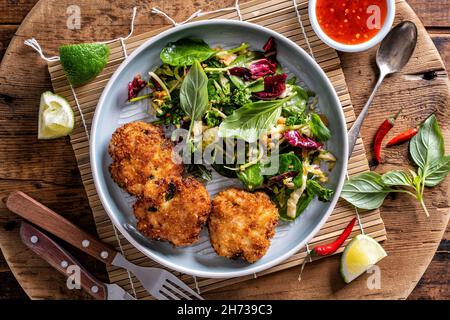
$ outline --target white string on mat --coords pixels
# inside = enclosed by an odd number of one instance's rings
[[[116,227],[113,225],[112,224],[114,232],[114,233],[118,243],[121,254],[126,258],[125,253],[122,246],[121,241],[118,234]],[[133,281],[132,280],[131,274],[130,271],[127,270],[128,278],[130,282],[134,297],[137,299],[137,296]]]
[[[79,102],[74,88],[73,87],[69,81],[69,85],[73,96],[78,110],[81,118],[82,123],[84,128],[88,143],[90,142],[90,136],[86,121],[83,113]]]
[[[298,281],[301,282],[302,278],[302,274],[304,270],[305,266],[307,262],[307,258],[309,258],[309,262],[312,262],[311,253],[308,243],[306,243],[306,251],[307,255],[304,259],[302,263],[301,269],[298,277]]]
[[[39,54],[42,59],[48,62],[52,62],[61,60],[59,56],[45,57],[47,56],[45,56],[41,47],[37,40],[35,38],[31,38],[24,41],[24,44],[31,47],[32,48]],[[125,46],[124,41],[131,37],[134,31],[134,24],[137,12],[137,7],[134,7],[133,10],[131,24],[131,29],[129,34],[125,37],[121,37],[114,39],[106,41],[97,42],[97,43],[106,44],[111,43],[116,41],[120,41],[122,45],[122,47],[124,51],[125,56],[127,56],[127,54]]]
[[[128,57],[126,47],[124,41],[131,37],[134,31],[134,25],[137,12],[137,7],[134,7],[132,13],[131,26],[130,33],[125,37],[121,37],[107,41],[99,42],[97,43],[106,44],[111,43],[116,41],[120,41],[123,51],[125,58]],[[46,57],[44,54],[42,49],[38,42],[35,38],[24,40],[24,44],[34,49],[40,56],[44,60],[48,62],[52,62],[61,60],[59,56]],[[88,127],[80,104],[77,97],[75,89],[69,81],[69,85],[77,107],[78,112],[79,111],[81,119],[86,135],[88,142],[90,141],[90,137]]]
[[[195,18],[211,14],[222,12],[232,11],[236,11],[240,21],[244,20],[243,19],[240,9],[239,4],[239,0],[235,1],[235,7],[216,9],[218,10],[207,11],[205,12],[200,9],[195,12],[189,17],[185,20],[181,22],[177,22],[171,17],[166,13],[160,9],[156,7],[153,7],[151,11],[152,13],[160,15],[164,17],[169,21],[175,26],[181,25],[186,23],[190,21]]]
[[[43,53],[43,51],[37,40],[33,37],[33,38],[25,40],[24,43],[25,45],[29,46],[35,50],[39,54],[42,59],[48,62],[52,62],[61,60],[60,59],[59,56],[46,57]]]
[[[133,7],[131,23],[131,26],[129,34],[125,37],[121,37],[111,40],[100,42],[100,43],[104,44],[108,44],[116,41],[120,41],[125,58],[127,58],[128,57],[125,41],[126,40],[130,38],[134,32],[134,28],[135,20],[137,12],[137,7]]]
[[[194,280],[196,290],[199,295],[201,294],[201,291],[198,284],[196,276],[192,276]]]
[[[306,44],[308,48],[313,59],[315,60],[314,53],[308,38],[305,27],[304,27],[300,12],[297,6],[297,0],[293,0],[293,4],[296,14],[297,18],[301,28],[302,33],[305,39]]]

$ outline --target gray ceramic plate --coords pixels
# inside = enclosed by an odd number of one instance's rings
[[[213,20],[191,23],[173,28],[162,33],[146,42],[133,52],[121,65],[109,81],[98,104],[92,126],[90,150],[92,170],[96,187],[103,205],[113,223],[131,244],[148,257],[170,268],[187,274],[204,277],[227,278],[247,275],[262,271],[280,263],[298,251],[317,233],[332,211],[337,201],[344,181],[347,165],[347,137],[343,111],[333,87],[323,71],[313,59],[293,42],[271,30],[249,23],[225,20]],[[111,160],[107,152],[107,147],[113,131],[124,123],[136,120],[151,120],[146,112],[144,103],[130,106],[125,105],[127,97],[127,83],[138,73],[145,75],[161,64],[159,56],[161,49],[169,42],[186,37],[202,38],[212,46],[220,45],[226,48],[237,46],[243,42],[248,42],[253,50],[260,50],[270,36],[275,38],[278,49],[278,61],[287,69],[318,95],[320,111],[328,117],[332,138],[326,146],[338,159],[336,167],[331,174],[328,186],[336,191],[331,202],[325,203],[315,200],[294,223],[280,223],[270,249],[262,259],[253,264],[230,260],[217,256],[211,248],[206,230],[204,230],[199,243],[191,247],[176,249],[166,243],[148,240],[135,230],[136,222],[131,209],[133,199],[128,196],[111,180],[108,169]],[[225,188],[238,182],[222,178],[216,175],[216,179],[213,184],[206,186],[212,195]]]

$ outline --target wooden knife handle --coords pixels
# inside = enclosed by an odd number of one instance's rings
[[[39,256],[49,263],[54,268],[67,277],[71,276],[73,274],[76,276],[79,269],[79,277],[78,279],[80,287],[96,299],[105,300],[107,296],[107,290],[105,285],[94,277],[85,269],[67,252],[47,236],[26,222],[22,222],[20,230],[20,235],[23,243]],[[79,267],[72,270],[73,266]]]
[[[14,191],[7,197],[6,205],[9,210],[15,213],[52,234],[76,247],[102,262],[106,264],[110,265],[117,253],[114,249],[107,245],[80,229],[75,225],[47,207],[20,191]]]

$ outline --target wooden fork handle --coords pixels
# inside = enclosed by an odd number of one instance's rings
[[[67,281],[67,286],[71,285],[70,289],[83,289],[93,297],[100,300],[105,300],[107,296],[107,290],[105,285],[94,277],[85,269],[66,251],[43,233],[26,222],[22,222],[20,230],[20,235],[23,243],[34,252],[62,274],[67,277],[72,277],[71,282]]]
[[[114,249],[107,245],[80,229],[75,225],[47,207],[20,191],[14,191],[7,197],[6,205],[9,210],[15,213],[52,234],[76,247],[102,262],[106,264],[110,265],[117,253]]]

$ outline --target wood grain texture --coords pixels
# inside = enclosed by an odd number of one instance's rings
[[[1,253],[0,251],[0,273],[5,272],[9,272],[10,270],[5,259]]]
[[[7,192],[18,187],[45,201],[47,205],[86,228],[93,230],[90,212],[73,158],[69,144],[62,139],[45,145],[35,140],[37,102],[40,92],[49,88],[49,81],[42,63],[31,53],[18,44],[32,32],[24,29],[19,32],[11,53],[29,61],[39,69],[32,74],[23,70],[14,76],[11,69],[2,69],[1,75],[12,74],[12,78],[8,83],[0,78],[0,114],[9,116],[0,128],[1,139],[8,145],[0,151],[4,163],[18,161],[19,169],[12,165],[0,172],[0,190]],[[414,202],[406,198],[390,200],[383,209],[383,217],[388,223],[390,257],[381,263],[382,270],[391,269],[384,283],[388,283],[402,277],[414,264],[420,266],[419,274],[426,268],[441,232],[435,225],[445,225],[445,218],[448,222],[448,182],[439,189],[433,190],[426,199],[433,201],[432,205],[442,209],[433,209],[437,220],[425,221]],[[216,298],[229,296],[247,298],[257,297],[266,298],[287,298],[320,297],[314,294],[324,288],[332,288],[335,297],[344,298],[358,293],[364,283],[364,279],[345,288],[337,273],[338,259],[331,258],[309,265],[301,283],[294,281],[299,270],[290,270],[222,290],[207,297]],[[448,107],[447,97],[440,94],[445,83],[443,70],[436,53],[423,33],[421,39],[428,49],[416,57],[415,66],[425,56],[425,63],[419,68],[408,71],[406,75],[417,76],[416,81],[420,81],[420,73],[435,68],[440,76],[433,82],[420,83],[426,90],[420,94],[416,93],[415,86],[397,87],[394,78],[386,87],[395,88],[396,94],[381,94],[377,110],[394,109],[390,105],[411,104],[401,125],[405,127],[423,118],[435,105],[440,111]],[[84,34],[73,34],[57,35],[40,20],[37,11],[34,18],[29,20],[32,26],[39,28],[42,39],[56,39],[49,48],[56,48],[58,43],[89,39],[94,35],[97,40],[100,34],[108,38],[118,35],[106,27],[109,22],[114,30],[127,29],[130,3],[125,8],[118,5],[113,14],[105,10],[92,12],[94,18],[87,20],[89,31]],[[356,90],[361,83],[369,88],[374,78],[373,69],[363,68],[369,59],[357,60],[354,66],[343,56],[344,66],[351,76],[360,75],[359,83],[349,83],[350,88],[357,91],[351,92],[354,104],[361,106],[365,98],[363,94],[367,90]],[[38,286],[49,284],[44,280],[40,283],[31,283],[27,280],[29,269],[21,266],[28,256],[17,249],[17,256],[10,258],[10,263],[16,266],[15,273],[29,294],[39,297],[47,297],[38,290]],[[155,0],[151,5],[158,5],[181,20],[195,10],[191,4],[171,4]],[[7,233],[9,241],[14,242],[14,217],[8,216],[2,204],[0,210],[0,228],[13,229]],[[401,288],[382,288],[391,297],[404,298],[417,281],[405,281],[400,284]],[[391,165],[405,164],[406,150],[399,148],[386,158],[386,164],[377,170],[383,170]],[[371,114],[367,129],[363,134],[368,139],[387,112],[380,115]],[[145,31],[150,27],[163,22],[161,18],[152,17],[138,21],[138,33]],[[58,293],[58,288],[53,287],[55,294],[51,298],[68,298],[67,292]],[[438,114],[440,122],[448,123],[448,115],[442,111]],[[96,22],[106,16],[103,23],[104,31],[95,28]],[[51,272],[42,260],[38,267],[44,273]],[[432,296],[437,297],[443,290],[431,279],[437,288]],[[32,78],[24,85],[21,77],[24,73]],[[414,18],[412,12],[406,7],[404,17]],[[447,40],[442,40],[438,46],[448,48]],[[204,9],[208,5],[199,0],[196,4]],[[53,165],[63,173],[58,174],[51,170]],[[313,279],[322,279],[319,285],[313,284]],[[373,298],[387,297],[373,292]],[[402,291],[402,296],[395,296],[395,290]],[[94,263],[91,267],[97,270],[102,269]],[[391,215],[398,210],[403,215]],[[423,103],[425,111],[418,109]],[[389,103],[389,108],[380,108]],[[9,149],[14,152],[8,157]],[[445,281],[445,272],[443,277],[439,281]],[[430,101],[421,101],[428,97]],[[41,7],[41,14],[46,11]],[[420,275],[416,274],[415,278],[419,279]],[[410,1],[417,4],[421,1]],[[52,151],[58,153],[54,157]],[[43,44],[50,43],[44,40]],[[444,39],[445,35],[438,38]]]
[[[0,2],[0,13],[1,11],[0,20],[0,24],[20,24],[25,17],[33,7],[39,0],[5,0]]]
[[[430,27],[449,27],[450,15],[450,0],[414,0],[410,0],[406,2],[408,2],[416,13],[420,18],[425,26]]]
[[[0,25],[0,60],[2,59],[5,53],[10,40],[13,36],[18,27],[18,25]]]

